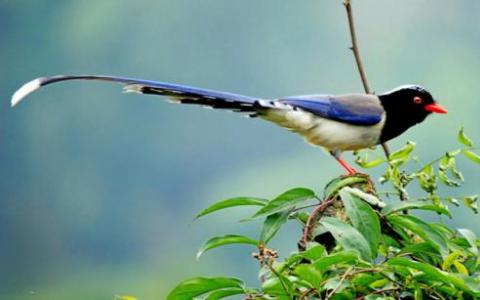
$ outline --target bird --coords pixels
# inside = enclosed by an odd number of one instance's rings
[[[262,119],[276,124],[302,136],[308,143],[325,148],[345,170],[348,175],[358,174],[357,170],[348,164],[341,156],[343,152],[370,148],[388,141],[400,135],[411,127],[422,122],[432,113],[446,114],[447,110],[435,101],[432,95],[423,86],[412,84],[400,86],[392,90],[378,95],[355,93],[338,95],[320,94],[292,96],[274,99],[265,99],[171,83],[117,76],[99,75],[59,75],[48,77],[40,77],[24,84],[12,95],[11,102],[12,107],[16,105],[31,93],[47,85],[70,80],[96,80],[123,84],[124,91],[152,95],[166,96],[173,102],[183,104],[193,104],[216,109],[228,110],[245,114],[249,117]]]

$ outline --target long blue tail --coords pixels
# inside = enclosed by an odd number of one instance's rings
[[[70,80],[92,80],[114,82],[124,84],[124,90],[128,92],[136,92],[144,94],[150,94],[167,96],[172,99],[181,103],[188,104],[196,104],[221,109],[227,109],[242,112],[254,112],[260,108],[258,100],[259,99],[236,94],[199,88],[176,84],[147,80],[124,77],[96,75],[61,75],[57,76],[38,78],[25,84],[13,94],[11,102],[12,106],[14,106],[27,96],[42,87],[53,83]]]

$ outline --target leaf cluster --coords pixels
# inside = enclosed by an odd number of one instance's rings
[[[480,155],[474,152],[479,148],[474,147],[473,141],[466,135],[462,127],[458,133],[457,140],[461,146],[446,152],[437,158],[425,164],[421,164],[419,158],[413,155],[415,143],[411,142],[407,142],[405,146],[391,154],[388,159],[381,157],[382,158],[369,159],[370,151],[364,151],[362,155],[357,153],[356,163],[365,169],[386,165],[385,171],[379,180],[382,184],[390,183],[403,200],[408,200],[407,187],[412,184],[417,184],[425,194],[421,199],[430,201],[448,210],[449,205],[459,206],[461,201],[469,208],[476,213],[478,213],[478,208],[477,203],[478,195],[473,195],[443,196],[439,195],[440,186],[451,188],[457,188],[461,187],[464,181],[464,177],[457,167],[457,161],[461,156],[474,163],[480,164]]]
[[[240,296],[248,300],[259,299],[301,300],[315,299],[480,299],[480,279],[479,240],[473,231],[463,228],[450,228],[442,222],[442,216],[451,217],[449,205],[460,203],[438,196],[438,183],[455,188],[463,181],[463,176],[457,169],[455,162],[458,155],[462,153],[469,159],[477,163],[471,140],[460,130],[458,140],[465,147],[452,151],[412,172],[405,171],[404,165],[413,159],[414,144],[410,143],[390,156],[381,182],[390,182],[398,194],[405,192],[410,183],[417,182],[425,193],[425,197],[403,201],[401,197],[394,200],[377,191],[369,176],[360,174],[336,178],[327,184],[321,193],[305,188],[293,188],[271,199],[240,197],[223,200],[213,204],[198,214],[197,219],[218,211],[241,206],[256,208],[256,212],[243,221],[262,219],[262,227],[257,238],[231,234],[212,237],[201,246],[197,254],[198,258],[210,250],[232,244],[244,244],[252,248],[253,256],[259,263],[259,286],[249,287],[240,279],[228,277],[197,277],[182,282],[172,290],[167,299],[172,300],[201,299],[209,300]],[[297,251],[280,258],[276,250],[270,248],[270,243],[286,222],[296,222],[301,232]],[[415,210],[438,215],[439,222],[427,221],[414,214]],[[476,198],[472,196],[465,204],[476,211],[475,203]],[[372,165],[372,161],[358,159],[360,163]]]

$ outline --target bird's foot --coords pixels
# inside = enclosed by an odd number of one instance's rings
[[[366,190],[365,191],[372,194],[376,194],[376,191],[374,183],[369,174],[356,171],[353,167],[352,170],[356,172],[352,173],[348,172],[348,173],[342,176],[343,177],[357,176],[358,177],[364,177],[366,182],[365,181],[366,187],[365,185]]]
[[[345,165],[346,166],[342,165],[347,172],[346,174],[341,177],[345,177],[355,176],[360,177],[364,177],[369,185],[369,186],[373,188],[374,186],[373,182],[369,174],[360,172],[358,171],[354,168],[347,164]]]
[[[355,168],[351,167],[347,170],[347,174],[345,175],[350,176],[361,175],[364,173],[359,173]]]

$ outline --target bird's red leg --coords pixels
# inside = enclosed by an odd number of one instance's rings
[[[347,162],[340,158],[336,158],[336,159],[343,168],[347,171],[348,175],[355,175],[357,172],[357,170],[350,166]]]
[[[358,173],[357,170],[352,167],[344,160],[340,158],[340,153],[336,151],[332,151],[331,153],[332,155],[343,168],[347,171],[347,175],[354,175]]]

